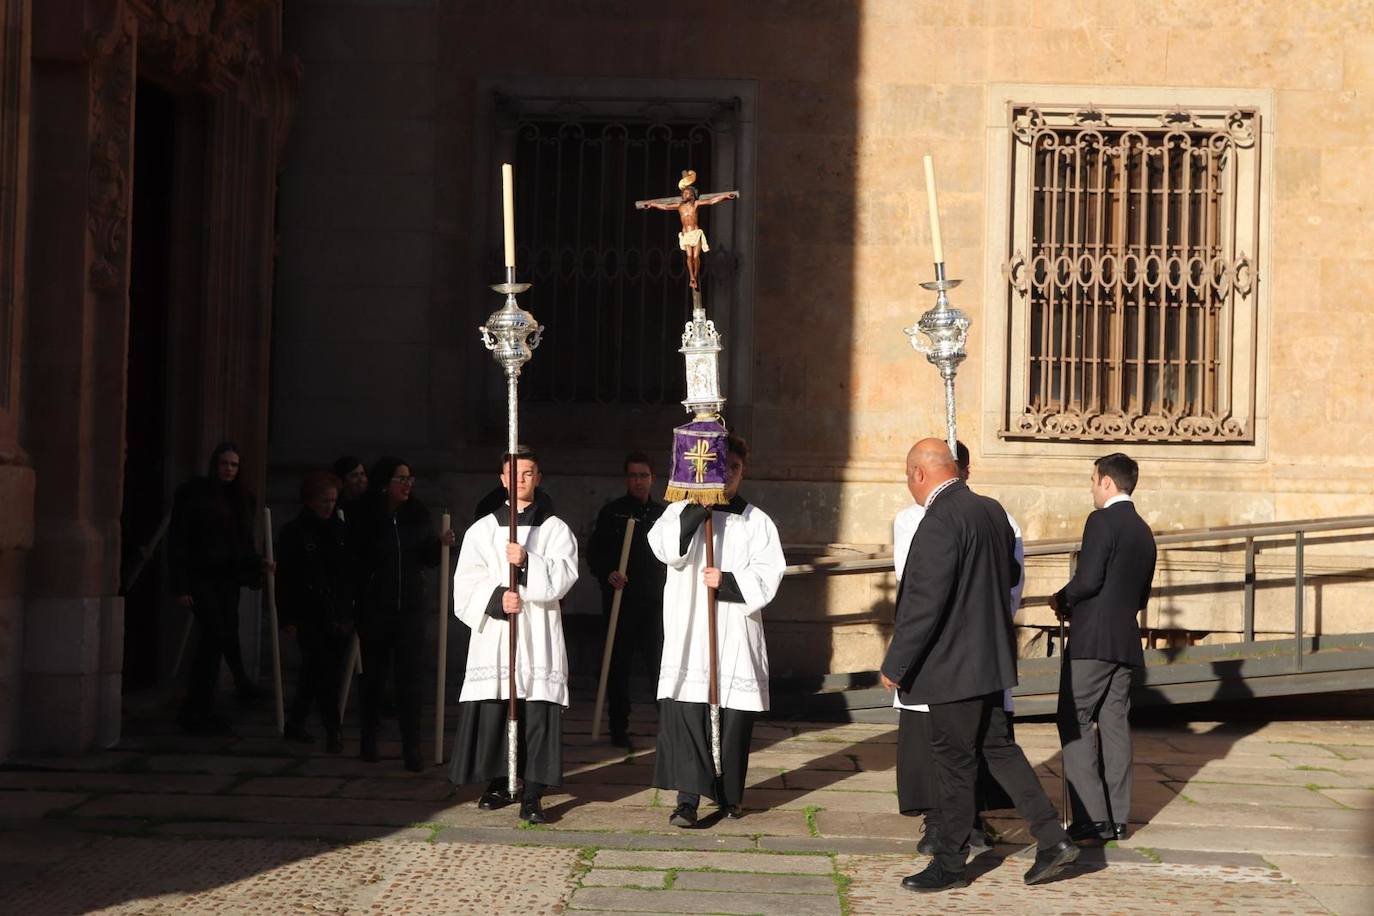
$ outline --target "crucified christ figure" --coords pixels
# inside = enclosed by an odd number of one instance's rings
[[[696,171],[685,170],[678,184],[681,196],[635,201],[636,209],[676,210],[680,217],[679,247],[685,253],[690,285],[693,290],[699,289],[699,277],[702,253],[710,250],[704,231],[698,226],[696,209],[739,197],[738,191],[717,192],[700,195],[695,187]]]

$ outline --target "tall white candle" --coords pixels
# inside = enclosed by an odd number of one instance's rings
[[[936,264],[944,262],[941,239],[938,206],[934,177],[932,158],[928,155],[923,157],[929,212],[929,218],[933,249],[933,259]]]
[[[505,268],[515,268],[515,249],[513,189],[513,166],[508,163],[502,163],[503,218],[504,238]]]

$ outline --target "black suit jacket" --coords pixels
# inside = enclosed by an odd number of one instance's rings
[[[1009,601],[1010,588],[1020,580],[1021,569],[1015,558],[1015,535],[999,502],[973,493],[961,480],[938,494],[916,532],[899,587],[893,637],[882,666],[882,673],[898,684],[903,703],[944,703],[984,695],[1016,685],[1017,677]]]
[[[666,509],[665,503],[651,497],[643,505],[627,494],[606,504],[597,516],[588,551],[588,565],[602,587],[604,613],[609,614],[615,591],[606,580],[618,566],[627,519],[633,517],[636,521],[626,573],[628,580],[624,590],[622,612],[633,609],[642,616],[649,611],[661,614],[667,567],[655,557],[648,542],[648,532]],[[622,617],[619,625],[625,626],[628,618]]]
[[[1090,513],[1085,524],[1078,564],[1072,580],[1056,594],[1062,612],[1066,612],[1071,621],[1068,655],[1072,658],[1097,659],[1135,666],[1144,665],[1137,615],[1148,601],[1156,562],[1156,545],[1150,528],[1128,500]]]

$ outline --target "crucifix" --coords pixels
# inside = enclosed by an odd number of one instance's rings
[[[714,192],[701,195],[695,186],[697,176],[694,170],[684,170],[678,185],[681,196],[635,201],[635,209],[676,210],[680,217],[679,247],[685,254],[690,286],[694,290],[699,290],[699,278],[701,254],[710,250],[705,234],[697,222],[697,211],[699,207],[713,205],[723,200],[737,199],[739,191]]]

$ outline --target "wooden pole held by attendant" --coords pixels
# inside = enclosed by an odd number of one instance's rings
[[[1067,608],[1054,607],[1059,625],[1059,646],[1061,654],[1060,689],[1060,701],[1062,701],[1065,668],[1069,665],[1067,647]],[[1061,826],[1067,829],[1071,822],[1071,806],[1070,785],[1061,750],[1061,773],[1062,793]],[[1076,574],[1078,555],[1075,551],[1070,554],[1069,561],[1070,579]],[[1061,714],[1057,709],[1057,715]]]
[[[598,740],[602,713],[606,693],[609,669],[617,627],[619,613],[623,595],[623,588],[615,590],[613,597],[594,710],[591,736],[593,741]],[[622,579],[626,573],[636,519],[631,517],[627,519],[619,562],[617,569]]]
[[[1070,822],[1070,788],[1066,769],[1063,763],[1063,756],[1061,750],[1061,777],[1062,791],[1061,826],[1067,829]],[[1060,683],[1063,684],[1064,670],[1067,664],[1066,641],[1066,621],[1063,616],[1059,616],[1059,643],[1061,654],[1061,672]]]
[[[508,790],[512,797],[516,796],[518,737],[518,717],[516,668],[517,662],[517,615],[509,615],[508,620],[508,691],[509,695],[507,736]],[[508,495],[510,508],[509,523],[509,543],[518,544],[517,471],[517,448],[511,448],[509,459]],[[509,590],[519,596],[519,569],[512,562],[509,566]]]
[[[284,733],[285,718],[277,608],[275,586],[273,531],[271,511],[269,507],[264,507],[263,511],[265,555],[268,564],[265,587],[268,607],[276,723],[278,734]]]
[[[709,657],[709,672],[708,699],[710,710],[711,738],[711,749],[716,780],[719,782],[723,774],[722,761],[717,630],[717,596],[715,587],[707,587]],[[704,528],[706,559],[707,568],[715,567],[714,546],[713,512],[709,506]],[[724,803],[723,797],[716,800]]]
[[[349,656],[344,671],[343,679],[340,687],[339,702],[339,716],[341,721],[344,719],[353,676],[362,673],[359,639],[355,631],[352,637]]]
[[[194,623],[194,616],[188,612],[171,671],[171,678],[176,679],[179,675],[188,646]]]
[[[132,590],[154,555],[168,530],[172,516],[170,512],[164,516],[154,534],[147,544],[140,551],[140,557],[139,561],[123,584],[121,593],[128,595]]]
[[[451,580],[449,575],[450,561],[450,546],[442,536],[451,528],[451,513],[444,512],[441,519],[441,535],[438,618],[438,652],[436,685],[435,758],[436,765],[443,764],[444,746],[444,732],[448,628],[449,624]]]

